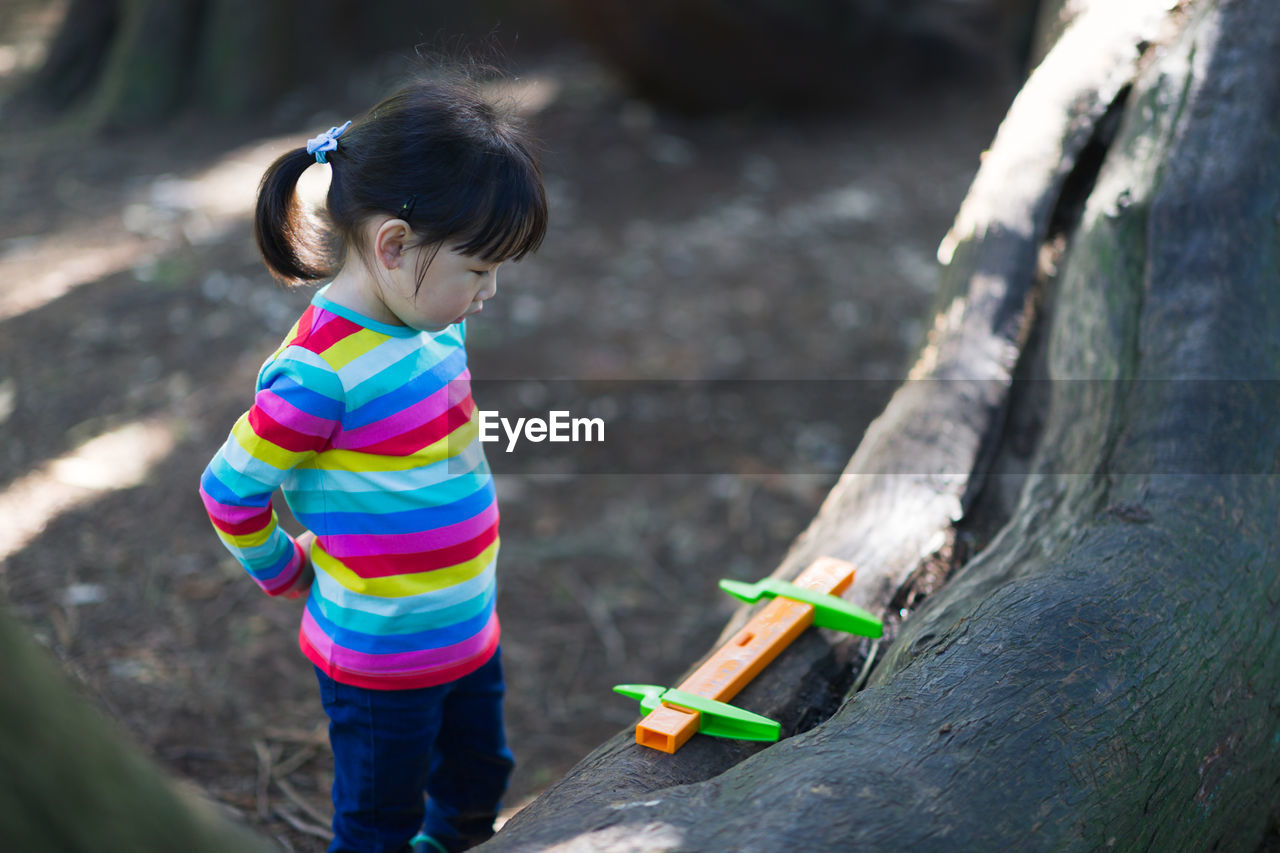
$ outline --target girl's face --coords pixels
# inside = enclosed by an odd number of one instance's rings
[[[439,331],[481,310],[485,301],[496,294],[499,263],[494,263],[458,253],[454,245],[446,243],[439,246],[419,245],[405,249],[403,263],[389,272],[391,280],[382,290],[383,303],[401,323],[415,329],[426,331]],[[419,284],[419,271],[434,249],[435,253]]]
[[[429,245],[418,242],[403,220],[394,219],[369,225],[374,251],[372,261],[346,264],[328,287],[328,298],[379,322],[407,326],[415,330],[437,332],[481,310],[484,302],[496,294],[498,264],[458,253],[456,243]],[[425,273],[419,278],[425,264]]]

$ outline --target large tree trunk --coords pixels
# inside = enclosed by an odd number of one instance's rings
[[[1203,0],[1166,14],[1167,3],[1133,1],[1121,17],[1109,2],[1075,21],[1014,103],[945,246],[944,302],[927,353],[850,462],[846,475],[777,574],[790,577],[815,555],[828,553],[862,565],[851,599],[881,610],[906,604],[902,589],[939,534],[989,526],[999,532],[912,614],[863,685],[858,647],[809,632],[738,697],[738,704],[783,719],[785,740],[766,748],[697,737],[673,757],[637,747],[623,731],[513,820],[485,849],[697,850],[1000,849],[1254,849],[1280,796],[1280,337],[1280,79],[1280,7],[1271,0]]]

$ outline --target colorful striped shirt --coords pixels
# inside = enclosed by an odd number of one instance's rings
[[[494,654],[501,633],[494,606],[499,517],[492,478],[480,444],[461,323],[434,334],[376,322],[326,299],[322,289],[259,373],[255,400],[203,473],[200,496],[223,543],[268,594],[281,594],[293,585],[305,566],[300,547],[279,525],[270,498],[278,486],[298,521],[317,536],[310,555],[316,574],[303,616],[298,640],[305,655],[337,682],[378,689],[408,689],[446,683],[476,670]]]

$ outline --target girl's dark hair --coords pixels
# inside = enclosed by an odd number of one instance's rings
[[[520,259],[540,246],[549,216],[541,172],[533,147],[512,109],[500,109],[479,94],[477,83],[464,79],[435,79],[412,82],[382,101],[338,138],[338,150],[326,153],[333,170],[327,200],[329,228],[308,218],[295,192],[299,177],[316,159],[302,147],[285,153],[268,168],[259,189],[255,226],[257,242],[268,269],[281,281],[291,286],[333,277],[353,245],[362,255],[367,249],[359,238],[361,225],[373,216],[388,215],[405,219],[425,245],[455,242],[459,251],[492,262]]]

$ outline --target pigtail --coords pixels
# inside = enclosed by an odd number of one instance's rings
[[[304,147],[284,153],[269,167],[263,177],[258,194],[255,221],[256,241],[264,261],[272,275],[286,285],[294,286],[331,277],[333,271],[326,254],[327,234],[304,210],[296,191],[299,178],[316,160]]]

